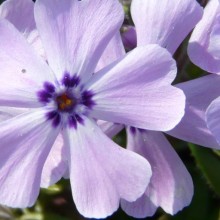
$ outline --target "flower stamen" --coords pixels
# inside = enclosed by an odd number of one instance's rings
[[[76,103],[74,100],[65,93],[62,94],[56,97],[56,100],[58,108],[61,111],[67,111],[71,110]]]

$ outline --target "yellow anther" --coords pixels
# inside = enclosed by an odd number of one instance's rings
[[[61,95],[56,98],[57,104],[58,104],[58,108],[61,110],[69,110],[69,108],[70,108],[74,105],[74,101],[65,93]]]

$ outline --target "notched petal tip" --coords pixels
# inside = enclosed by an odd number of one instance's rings
[[[73,196],[77,208],[83,216],[93,218],[104,218],[110,215],[118,209],[119,205],[120,199],[125,199],[129,201],[134,201],[144,193],[149,182],[152,172],[149,163],[142,157],[132,152],[119,147],[106,136],[102,132],[95,123],[84,117],[84,125],[78,124],[77,131],[73,129],[67,129],[64,135],[64,139],[70,147],[70,155],[71,161],[69,161],[70,169],[70,177]]]

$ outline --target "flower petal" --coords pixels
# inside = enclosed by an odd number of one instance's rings
[[[193,28],[202,16],[202,9],[199,5],[195,0],[162,0],[164,1],[156,0],[133,0],[131,7],[131,12],[134,23],[136,28],[137,36],[137,45],[143,45],[150,44],[154,43],[166,48],[173,54],[176,50],[180,44]]]
[[[75,74],[81,75],[83,77],[90,77],[94,70],[102,53],[110,40],[122,24],[123,18],[123,11],[119,1],[99,0],[85,0],[81,1],[65,0],[38,0],[35,4],[35,18],[38,30],[42,40],[48,60],[49,64],[58,77],[58,80],[62,78],[65,71]]]
[[[0,6],[0,18],[4,18],[11,22],[19,31],[25,35],[27,35],[36,28],[34,17],[34,2],[31,0],[6,0],[8,1],[4,1]]]
[[[220,58],[218,54],[216,57],[216,50],[220,51],[220,45],[216,43],[216,37],[220,37],[219,35],[219,31],[215,31],[220,28],[219,27],[220,17],[220,5],[218,0],[210,0],[205,8],[203,16],[201,20],[196,26],[193,32],[189,41],[188,48],[188,54],[192,62],[201,68],[209,72],[214,73],[219,73],[220,71]],[[213,46],[217,47],[213,52]]]
[[[36,200],[39,193],[41,174],[43,166],[52,145],[58,133],[58,128],[53,130],[51,124],[46,121],[45,111],[39,109],[38,111],[25,113],[9,120],[0,123],[0,152],[1,150],[0,159],[0,202],[1,204],[13,207],[23,207],[32,206]]]
[[[35,107],[43,105],[37,101],[37,97],[36,92],[40,89],[42,89],[42,86],[45,81],[55,82],[55,78],[48,68],[46,63],[34,52],[30,46],[18,31],[8,22],[3,19],[0,23],[0,49],[0,68],[1,72],[0,101],[0,105],[18,107]]]
[[[129,51],[133,49],[137,46],[137,40],[136,31],[135,27],[128,25],[129,26],[124,26],[122,30],[123,30],[122,33],[122,37],[123,43],[127,51]]]
[[[7,120],[20,114],[27,112],[29,110],[26,108],[17,108],[7,107],[1,106],[0,109],[0,122]]]
[[[66,175],[67,166],[66,155],[65,149],[63,145],[63,140],[61,135],[59,135],[56,140],[48,156],[44,165],[41,177],[41,187],[46,188],[54,184],[60,180],[64,175]],[[18,108],[4,107],[0,107],[0,122],[1,122],[14,117],[18,115],[24,113],[29,111],[26,109]]]
[[[44,165],[41,178],[41,182],[40,186],[44,188],[47,188],[52,185],[56,183],[65,175],[67,170],[68,170],[68,166],[66,148],[65,148],[63,143],[63,139],[61,135],[58,135],[57,139],[56,139],[54,144],[48,156]]]
[[[37,53],[43,57],[45,57],[45,55],[43,47],[37,31],[35,22],[34,17],[34,2],[31,0],[8,0],[3,2],[0,6],[0,18],[2,18],[6,19],[12,23],[20,33],[22,33],[27,40],[36,51]]]
[[[134,201],[143,194],[149,182],[151,174],[151,169],[147,161],[140,156],[130,151],[121,148],[112,141],[98,128],[96,124],[88,119],[83,118],[84,125],[80,124],[77,126],[77,130],[69,128],[65,131],[64,141],[70,146],[69,159],[70,177],[73,196],[76,206],[80,213],[86,217],[95,218],[104,218],[118,209],[120,197],[130,201]]]
[[[135,133],[127,128],[128,140],[127,148],[133,151],[138,153],[146,158],[150,162],[152,169],[153,174],[149,185],[145,193],[146,200],[150,199],[155,206],[162,207],[167,213],[174,214],[182,209],[190,203],[193,195],[193,185],[191,177],[184,165],[165,137],[162,133],[136,129]],[[148,209],[146,209],[145,215],[141,216],[143,217],[149,216]],[[133,203],[134,208],[137,206],[136,209],[140,208],[137,204]],[[138,217],[133,212],[133,217]],[[143,203],[138,202],[139,206]]]
[[[39,55],[46,61],[47,61],[44,49],[40,38],[37,30],[36,29],[34,30],[27,36],[27,40],[29,43],[31,45],[38,55]]]
[[[106,48],[103,53],[100,59],[96,68],[96,72],[110,64],[115,61],[121,58],[125,55],[125,51],[120,34],[121,33],[117,33],[111,40]]]
[[[219,60],[220,60],[220,39],[219,41],[220,35],[220,12],[219,14],[218,21],[214,26],[212,31],[210,35],[210,42],[208,50],[211,55],[212,53],[212,56]]]
[[[148,45],[148,46],[136,48],[132,51],[124,58],[107,67],[98,73],[94,75],[92,80],[88,83],[86,88],[94,93],[93,99],[95,103],[91,112],[93,117],[99,119],[133,126],[153,130],[169,130],[175,126],[180,120],[184,113],[185,98],[182,91],[170,85],[176,75],[176,66],[174,61],[168,51],[156,45]]]
[[[124,125],[120,124],[113,123],[105,121],[99,120],[97,122],[98,125],[101,129],[108,137],[112,138],[120,132],[124,127]]]
[[[194,143],[202,146],[220,149],[220,145],[217,143],[215,138],[208,128],[206,122],[205,118],[205,114],[206,110],[211,102],[219,96],[220,96],[220,77],[216,75],[209,75],[207,76],[201,77],[197,79],[182,83],[181,83],[176,86],[183,90],[186,96],[186,105],[185,114],[180,123],[172,130],[166,133],[170,135],[186,141]]]
[[[218,97],[210,104],[206,112],[206,119],[208,128],[209,128],[216,138],[219,144],[220,144],[220,97]]]
[[[144,218],[149,217],[154,215],[158,207],[154,205],[152,201],[144,194],[140,198],[133,202],[128,202],[124,200],[121,201],[121,206],[123,210],[124,211],[130,216],[134,217],[135,218]]]

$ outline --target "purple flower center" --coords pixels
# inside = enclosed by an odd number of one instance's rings
[[[62,111],[66,111],[67,112],[73,110],[73,108],[76,103],[76,101],[65,92],[64,93],[56,97],[57,106],[58,110],[62,112]]]
[[[83,85],[80,85],[80,78],[77,76],[73,76],[71,77],[69,73],[65,73],[63,78],[59,84],[56,89],[55,85],[49,82],[44,82],[42,90],[38,91],[37,96],[38,96],[38,100],[46,106],[52,108],[46,115],[47,119],[52,121],[52,126],[56,127],[62,123],[63,126],[69,125],[71,127],[77,128],[77,123],[83,124],[83,119],[82,115],[86,115],[92,108],[96,104],[93,100],[94,92],[83,89]]]

